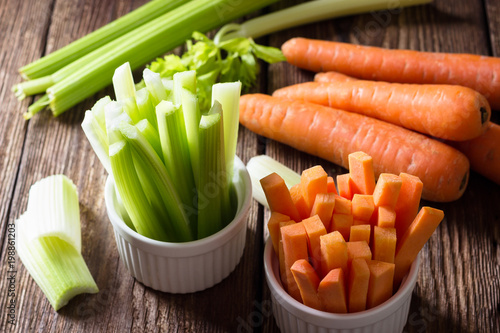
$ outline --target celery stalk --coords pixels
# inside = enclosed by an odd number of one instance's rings
[[[250,175],[252,186],[252,190],[253,198],[266,207],[268,206],[267,200],[261,186],[260,181],[263,178],[274,172],[275,172],[282,177],[289,188],[299,183],[301,178],[299,174],[272,158],[266,155],[260,155],[251,158],[247,164],[247,169]]]
[[[140,115],[142,119],[147,119],[150,124],[157,130],[157,121],[155,107],[153,104],[151,95],[146,87],[136,90],[136,102]]]
[[[134,159],[146,165],[149,175],[157,186],[162,199],[169,215],[169,219],[164,223],[166,228],[172,232],[169,236],[180,242],[193,240],[192,228],[185,210],[186,209],[181,200],[165,167],[156,153],[149,143],[136,128],[137,127],[124,123],[120,124],[120,130],[126,142],[130,145],[135,157]],[[113,159],[112,161],[113,174],[115,175],[115,168],[113,168]],[[140,206],[137,202],[132,205]],[[127,207],[129,205],[123,199]],[[111,154],[111,146],[110,148],[110,156]]]
[[[118,37],[127,33],[163,14],[187,2],[189,0],[157,0],[151,1],[131,12],[79,39],[62,48],[51,53],[19,69],[21,75],[25,78],[32,79],[49,75],[70,63]]]
[[[163,153],[160,139],[159,134],[155,127],[146,119],[143,119],[136,124],[135,125],[136,127],[151,145],[157,154],[159,158],[163,161]]]
[[[147,88],[151,95],[152,99],[153,105],[157,105],[164,100],[168,100],[169,94],[163,85],[162,81],[159,74],[152,71],[146,68],[143,72],[143,76],[145,84]]]
[[[134,98],[134,101],[136,96],[135,91],[134,79],[133,78],[132,73],[129,62],[127,62],[115,69],[115,71],[112,80],[116,98],[117,101],[123,101],[129,98]]]
[[[108,138],[106,132],[99,126],[97,121],[92,111],[86,111],[85,114],[84,119],[81,125],[84,132],[95,153],[103,166],[106,170],[109,175],[111,172],[111,167],[109,159],[108,150]]]

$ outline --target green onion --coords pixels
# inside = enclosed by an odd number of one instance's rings
[[[253,198],[266,207],[268,206],[267,200],[261,186],[260,181],[263,178],[274,172],[275,172],[282,177],[289,188],[299,183],[301,178],[299,174],[272,158],[266,155],[260,155],[251,158],[247,164],[247,169],[250,175],[252,186],[252,190]]]
[[[44,293],[52,306],[57,311],[76,295],[83,293],[98,293],[98,288],[81,254],[81,234],[78,197],[75,186],[72,181],[63,175],[54,175],[41,180],[33,185],[30,190],[27,210],[16,222],[16,250],[25,267]]]
[[[19,69],[21,75],[25,78],[33,79],[45,76],[50,74],[105,44],[129,32],[159,16],[187,2],[189,0],[155,0],[148,3],[106,25],[54,52],[35,61],[34,62]]]

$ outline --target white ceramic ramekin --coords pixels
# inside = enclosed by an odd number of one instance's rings
[[[235,186],[238,202],[238,206],[235,218],[222,230],[206,238],[190,242],[180,243],[163,242],[151,239],[139,234],[127,226],[116,210],[117,200],[113,178],[108,176],[105,187],[105,198],[108,215],[113,227],[117,246],[121,259],[133,277],[145,285],[160,291],[172,293],[189,293],[206,289],[220,282],[231,273],[239,262],[243,253],[246,239],[247,219],[252,197],[250,177],[242,161],[236,157],[234,164],[234,174],[233,181]]]
[[[412,293],[416,283],[420,261],[419,257],[413,262],[408,275],[403,281],[398,291],[387,301],[374,308],[356,313],[344,314],[336,314],[320,311],[306,306],[292,298],[283,288],[279,276],[279,263],[273,249],[272,243],[268,241],[265,246],[264,261],[266,280],[271,292],[273,312],[277,325],[283,333],[374,333],[382,333],[402,332],[408,317]]]

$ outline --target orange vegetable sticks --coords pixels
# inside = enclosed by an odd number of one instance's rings
[[[271,211],[275,211],[288,216],[293,220],[300,221],[300,217],[298,212],[291,198],[290,193],[283,179],[276,173],[273,173],[261,179],[260,182],[264,192],[269,205]]]
[[[291,270],[296,283],[299,289],[303,304],[318,310],[322,310],[323,308],[318,296],[317,292],[320,281],[319,277],[314,269],[307,260],[301,259],[298,260],[292,265]]]
[[[320,282],[318,289],[318,296],[322,305],[324,310],[328,312],[337,313],[347,313],[346,297],[345,288],[345,280],[343,271],[341,268],[337,268],[330,271]]]

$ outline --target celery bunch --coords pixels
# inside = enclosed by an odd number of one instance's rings
[[[158,73],[145,69],[143,75],[143,88],[136,90],[129,62],[116,69],[113,79],[116,101],[106,97],[98,101],[91,110],[86,112],[82,127],[98,157],[115,182],[117,193],[122,205],[121,210],[129,227],[147,237],[161,241],[178,242],[190,241],[208,236],[223,228],[234,216],[235,210],[232,201],[232,188],[231,184],[233,164],[236,149],[241,82],[220,83],[213,86],[212,107],[200,108],[197,92],[197,79],[195,71],[176,72],[170,80],[162,79]]]

